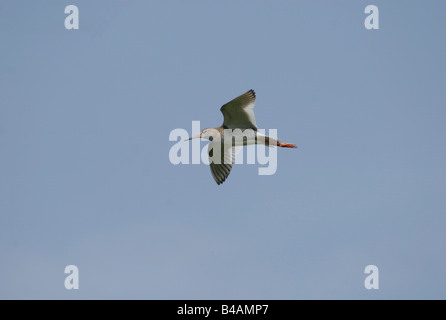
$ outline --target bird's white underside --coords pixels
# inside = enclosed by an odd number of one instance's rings
[[[208,155],[212,149],[213,150],[212,157],[209,155],[209,163],[220,164],[233,164],[236,156],[240,151],[243,146],[257,144],[266,145],[266,138],[268,138],[268,146],[275,147],[277,142],[276,138],[269,137],[257,131],[251,130],[240,131],[238,130],[226,130],[223,140],[218,138],[213,140],[208,146]],[[228,132],[232,131],[232,133]]]

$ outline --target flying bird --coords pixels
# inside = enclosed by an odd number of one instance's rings
[[[206,139],[211,141],[208,147],[209,160],[211,172],[214,179],[218,185],[222,184],[229,175],[235,160],[235,156],[243,146],[255,144],[262,144],[271,147],[298,148],[293,144],[280,142],[276,139],[262,134],[258,131],[254,112],[254,108],[256,97],[254,90],[252,89],[223,105],[220,110],[225,118],[222,126],[215,128],[205,128],[197,135],[186,140],[186,141],[198,138]]]

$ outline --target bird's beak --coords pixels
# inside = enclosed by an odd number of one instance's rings
[[[201,133],[195,136],[185,140],[186,141],[188,141],[196,138],[200,138],[201,137]]]

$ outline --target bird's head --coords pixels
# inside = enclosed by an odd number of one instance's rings
[[[220,139],[220,133],[217,129],[213,128],[205,128],[197,135],[188,139],[189,140],[195,139],[196,138],[200,138],[212,141],[215,139]]]

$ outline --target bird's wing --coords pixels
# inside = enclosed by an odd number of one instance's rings
[[[233,165],[235,161],[235,158],[239,151],[241,150],[242,146],[237,146],[233,147],[232,144],[226,144],[219,141],[215,141],[208,144],[209,161],[211,172],[214,179],[217,183],[219,185],[224,182],[229,175]]]
[[[245,93],[236,98],[222,106],[220,110],[223,113],[224,119],[223,127],[230,129],[252,129],[257,130],[257,126],[254,113],[254,108],[256,96],[254,90],[251,89]]]

